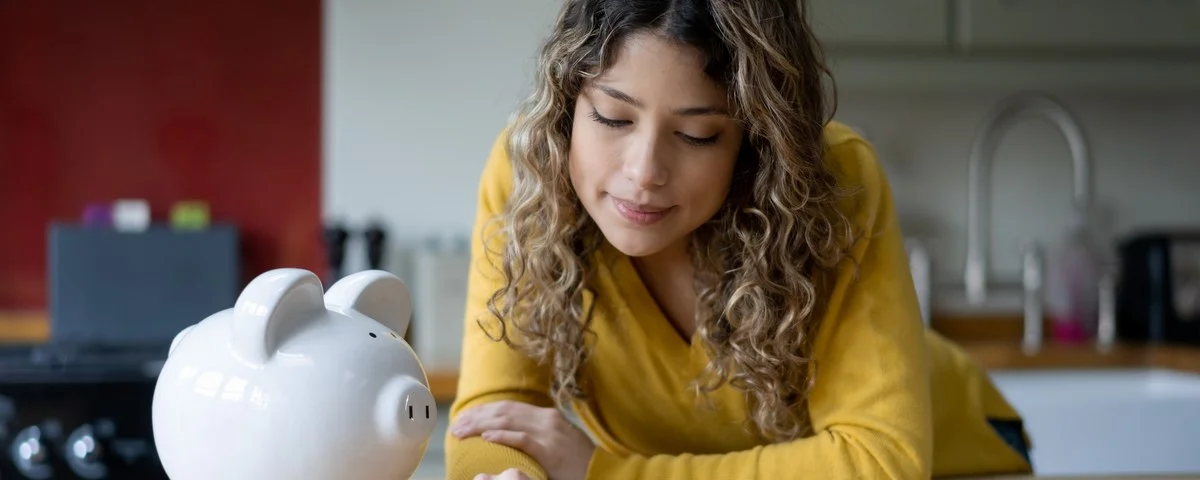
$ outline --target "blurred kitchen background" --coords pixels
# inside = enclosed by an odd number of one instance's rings
[[[529,84],[535,50],[557,12],[560,0],[93,2],[9,0],[0,3],[0,343],[0,478],[146,478],[155,469],[148,420],[154,366],[177,330],[231,304],[244,282],[267,269],[288,266],[314,270],[329,279],[367,268],[387,268],[408,281],[417,305],[409,340],[426,363],[431,386],[442,403],[454,398],[469,235],[478,177],[491,145]],[[813,0],[812,21],[827,50],[838,87],[838,117],[873,142],[891,182],[911,254],[914,277],[929,326],[962,343],[985,366],[1028,419],[1041,474],[1200,473],[1200,269],[1200,2],[1193,0]],[[441,436],[434,437],[420,475],[440,478]],[[1087,235],[1074,227],[1082,206],[1088,207]]]

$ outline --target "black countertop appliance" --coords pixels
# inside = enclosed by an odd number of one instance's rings
[[[1121,270],[1117,296],[1117,334],[1122,340],[1136,343],[1200,345],[1200,231],[1171,231],[1161,230],[1140,232],[1126,238],[1120,245]]]

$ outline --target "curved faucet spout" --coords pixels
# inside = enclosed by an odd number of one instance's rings
[[[989,242],[989,212],[986,204],[992,159],[998,143],[1008,128],[1019,120],[1030,118],[1043,118],[1056,126],[1067,142],[1072,159],[1073,173],[1073,202],[1077,212],[1086,216],[1092,205],[1092,168],[1088,142],[1076,118],[1061,102],[1044,94],[1024,93],[1007,97],[996,105],[984,118],[978,130],[971,150],[968,171],[968,241],[964,271],[964,278],[967,300],[974,304],[982,303],[987,298]]]

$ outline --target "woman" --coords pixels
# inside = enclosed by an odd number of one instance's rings
[[[493,147],[480,183],[460,381],[446,444],[449,478],[677,478],[681,479],[830,478],[925,478],[944,475],[1030,471],[1019,417],[964,353],[923,327],[890,191],[870,146],[846,127],[828,120],[821,55],[797,0],[568,0],[541,54],[534,92]],[[573,411],[582,429],[562,415]]]

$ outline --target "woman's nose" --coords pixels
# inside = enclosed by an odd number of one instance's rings
[[[627,179],[642,189],[664,186],[667,182],[669,173],[664,160],[663,153],[657,141],[653,139],[647,139],[628,151],[623,167],[623,172]]]

